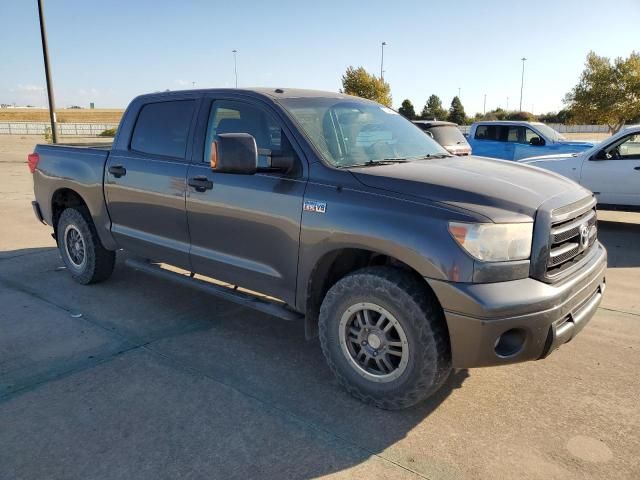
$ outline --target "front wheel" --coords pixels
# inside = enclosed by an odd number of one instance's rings
[[[92,221],[87,211],[74,208],[69,208],[64,210],[60,216],[57,226],[57,239],[60,252],[64,263],[74,279],[81,284],[95,283],[108,279],[113,270],[115,263],[115,252],[105,249],[98,236]]]
[[[422,401],[440,388],[451,371],[450,350],[446,324],[435,296],[409,272],[391,267],[369,267],[348,275],[336,283],[328,292],[321,306],[319,322],[320,341],[325,358],[341,385],[357,399],[381,408],[394,410],[408,407]]]

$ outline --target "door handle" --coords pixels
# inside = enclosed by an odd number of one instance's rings
[[[213,188],[213,182],[209,180],[206,176],[197,176],[188,179],[188,185],[192,187],[199,192],[204,192]]]
[[[120,165],[116,165],[114,166],[110,166],[108,170],[110,174],[112,174],[114,177],[119,178],[125,175],[126,175],[126,169],[124,166]]]
[[[635,168],[634,166],[634,170],[640,170],[640,166],[636,166]]]

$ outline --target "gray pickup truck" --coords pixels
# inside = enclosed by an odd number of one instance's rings
[[[373,102],[337,93],[282,89],[221,89],[157,93],[135,98],[125,112],[111,148],[41,145],[27,159],[34,178],[34,210],[39,221],[52,226],[64,262],[72,277],[84,285],[104,280],[112,274],[117,249],[128,251],[127,262],[140,270],[189,284],[280,317],[304,321],[307,339],[319,336],[324,356],[339,382],[358,399],[391,410],[417,403],[440,388],[452,369],[497,365],[541,359],[576,335],[594,315],[605,289],[606,251],[597,239],[596,204],[592,193],[564,177],[533,167],[490,159],[453,156],[395,111]]]

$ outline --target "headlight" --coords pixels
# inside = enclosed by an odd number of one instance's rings
[[[530,257],[533,228],[533,223],[499,224],[480,224],[449,222],[449,231],[459,245],[474,258],[484,261],[499,261],[522,260]]]

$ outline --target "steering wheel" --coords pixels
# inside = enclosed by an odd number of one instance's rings
[[[615,147],[606,153],[607,160],[608,159],[612,159],[617,160],[622,158],[621,153],[620,155],[619,147]]]

